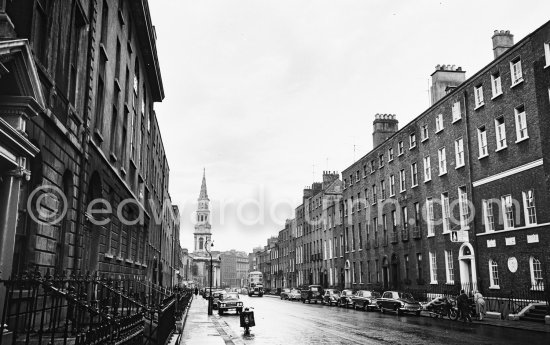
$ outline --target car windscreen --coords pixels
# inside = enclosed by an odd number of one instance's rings
[[[402,299],[407,299],[414,300],[413,296],[409,293],[399,293],[399,297]]]
[[[231,293],[227,294],[223,296],[223,300],[234,300],[239,299],[239,295],[235,293]]]

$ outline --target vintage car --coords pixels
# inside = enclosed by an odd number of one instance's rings
[[[283,289],[282,288],[280,295],[280,299],[283,300],[287,300],[289,299],[288,296],[289,292],[290,294],[291,289],[287,288]]]
[[[337,305],[340,307],[353,307],[353,297],[354,295],[352,290],[346,289],[341,292],[340,295]]]
[[[290,293],[288,295],[288,300],[300,300],[301,296],[301,294],[300,290],[296,289],[291,289]]]
[[[219,302],[221,296],[227,293],[226,291],[222,290],[217,290],[212,292],[213,305],[212,306],[215,311],[218,308]]]
[[[354,309],[362,309],[366,311],[375,310],[373,309],[378,309],[377,300],[381,297],[380,293],[375,291],[365,290],[360,290],[355,293],[352,299]]]
[[[237,314],[241,313],[243,309],[243,302],[239,298],[239,294],[235,292],[230,292],[221,295],[218,302],[219,303],[218,310],[219,315],[223,315],[224,312],[231,310],[235,310]]]
[[[301,290],[301,297],[302,303],[306,303],[306,302],[310,303],[313,302],[317,303],[318,302],[322,302],[323,298],[324,291],[322,287],[319,285],[310,285],[305,289]]]
[[[337,305],[340,295],[340,291],[335,289],[327,289],[324,294],[322,303],[326,305],[332,306],[333,305]]]
[[[422,308],[419,302],[415,300],[411,294],[406,292],[391,291],[387,291],[382,294],[382,297],[377,300],[377,304],[382,313],[386,311],[395,311],[398,315],[406,312],[410,313],[414,313],[419,316]]]

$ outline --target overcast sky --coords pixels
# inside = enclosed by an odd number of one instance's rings
[[[372,122],[376,113],[396,113],[401,128],[429,106],[429,77],[437,64],[452,64],[463,67],[468,78],[493,59],[491,37],[494,30],[510,30],[518,41],[550,19],[550,2],[537,0],[507,1],[455,1],[279,0],[149,0],[152,18],[158,36],[157,45],[166,98],[156,108],[170,167],[170,192],[174,203],[182,209],[181,246],[193,249],[193,219],[204,166],[211,201],[213,238],[216,250],[234,249],[249,251],[283,228],[285,218],[292,218],[296,207],[301,202],[302,188],[321,179],[323,169],[341,171],[372,149]]]

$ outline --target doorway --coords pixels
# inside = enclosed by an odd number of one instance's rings
[[[384,257],[382,264],[382,271],[383,285],[385,290],[388,290],[389,288],[389,268],[388,261],[387,257]]]
[[[391,260],[391,280],[390,282],[391,288],[395,290],[399,289],[399,261],[396,254],[393,254]]]
[[[459,250],[459,266],[460,272],[461,288],[465,290],[466,292],[470,292],[477,289],[477,283],[476,264],[473,247],[470,243],[463,243]]]

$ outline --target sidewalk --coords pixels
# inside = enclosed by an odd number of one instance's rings
[[[243,344],[242,340],[237,337],[226,323],[216,313],[210,316],[207,315],[207,309],[208,305],[207,301],[200,296],[194,296],[190,306],[180,343],[175,345],[231,345],[235,344],[238,345]]]

